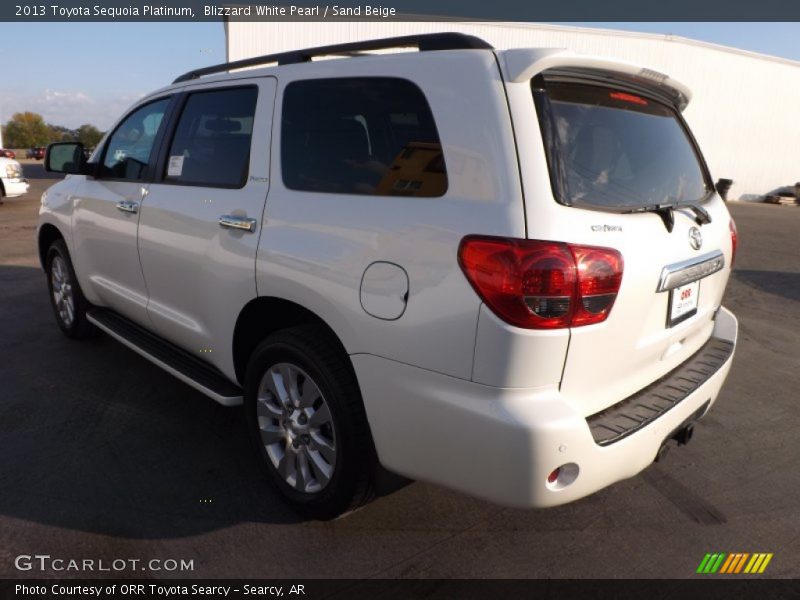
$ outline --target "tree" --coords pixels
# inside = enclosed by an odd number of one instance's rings
[[[50,131],[41,115],[31,112],[24,112],[22,113],[15,113],[6,125],[4,133],[4,143],[6,147],[15,148],[27,148],[47,145],[50,140]]]
[[[49,132],[49,143],[56,142],[75,141],[76,137],[75,131],[65,127],[56,125],[48,124]]]
[[[103,133],[94,126],[90,124],[83,124],[75,132],[75,137],[77,141],[82,143],[87,148],[94,148],[100,141],[102,139]]]

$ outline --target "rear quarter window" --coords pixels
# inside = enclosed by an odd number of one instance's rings
[[[283,100],[281,140],[281,161],[284,186],[293,190],[346,194],[432,197],[443,196],[447,189],[447,174],[442,147],[431,110],[421,90],[410,81],[398,78],[365,77],[308,80],[292,82],[286,87]]]

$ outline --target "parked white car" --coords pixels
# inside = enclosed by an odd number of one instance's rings
[[[29,186],[27,179],[25,179],[23,169],[20,163],[16,160],[3,157],[0,157],[0,201],[5,197],[17,197],[27,193]]]
[[[437,483],[509,506],[544,507],[570,502],[644,470],[671,441],[689,442],[693,425],[715,401],[731,366],[738,322],[721,304],[736,249],[736,230],[681,113],[691,99],[688,88],[664,74],[638,66],[551,49],[494,50],[482,40],[458,34],[436,34],[348,44],[262,57],[193,71],[140,101],[114,126],[87,163],[79,143],[51,145],[46,160],[48,170],[71,174],[43,195],[37,240],[58,324],[68,336],[80,339],[99,328],[215,400],[229,406],[244,402],[248,426],[265,471],[296,509],[326,519],[363,505],[373,494],[378,476],[389,472]],[[420,51],[312,61],[311,57],[407,46]]]

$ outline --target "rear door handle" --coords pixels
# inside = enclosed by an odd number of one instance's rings
[[[242,217],[233,215],[222,215],[219,219],[220,226],[227,228],[239,229],[251,232],[255,231],[257,220],[253,218]]]
[[[133,201],[125,200],[120,202],[116,204],[116,208],[121,211],[129,213],[134,213],[134,214],[138,212],[138,203]]]

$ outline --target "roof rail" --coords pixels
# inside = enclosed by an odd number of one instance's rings
[[[314,56],[320,56],[407,47],[417,47],[419,51],[427,51],[465,49],[494,49],[486,41],[474,36],[458,33],[433,33],[369,40],[324,46],[254,57],[192,70],[176,78],[173,83],[189,81],[207,75],[235,69],[275,63],[282,65],[310,62]]]

